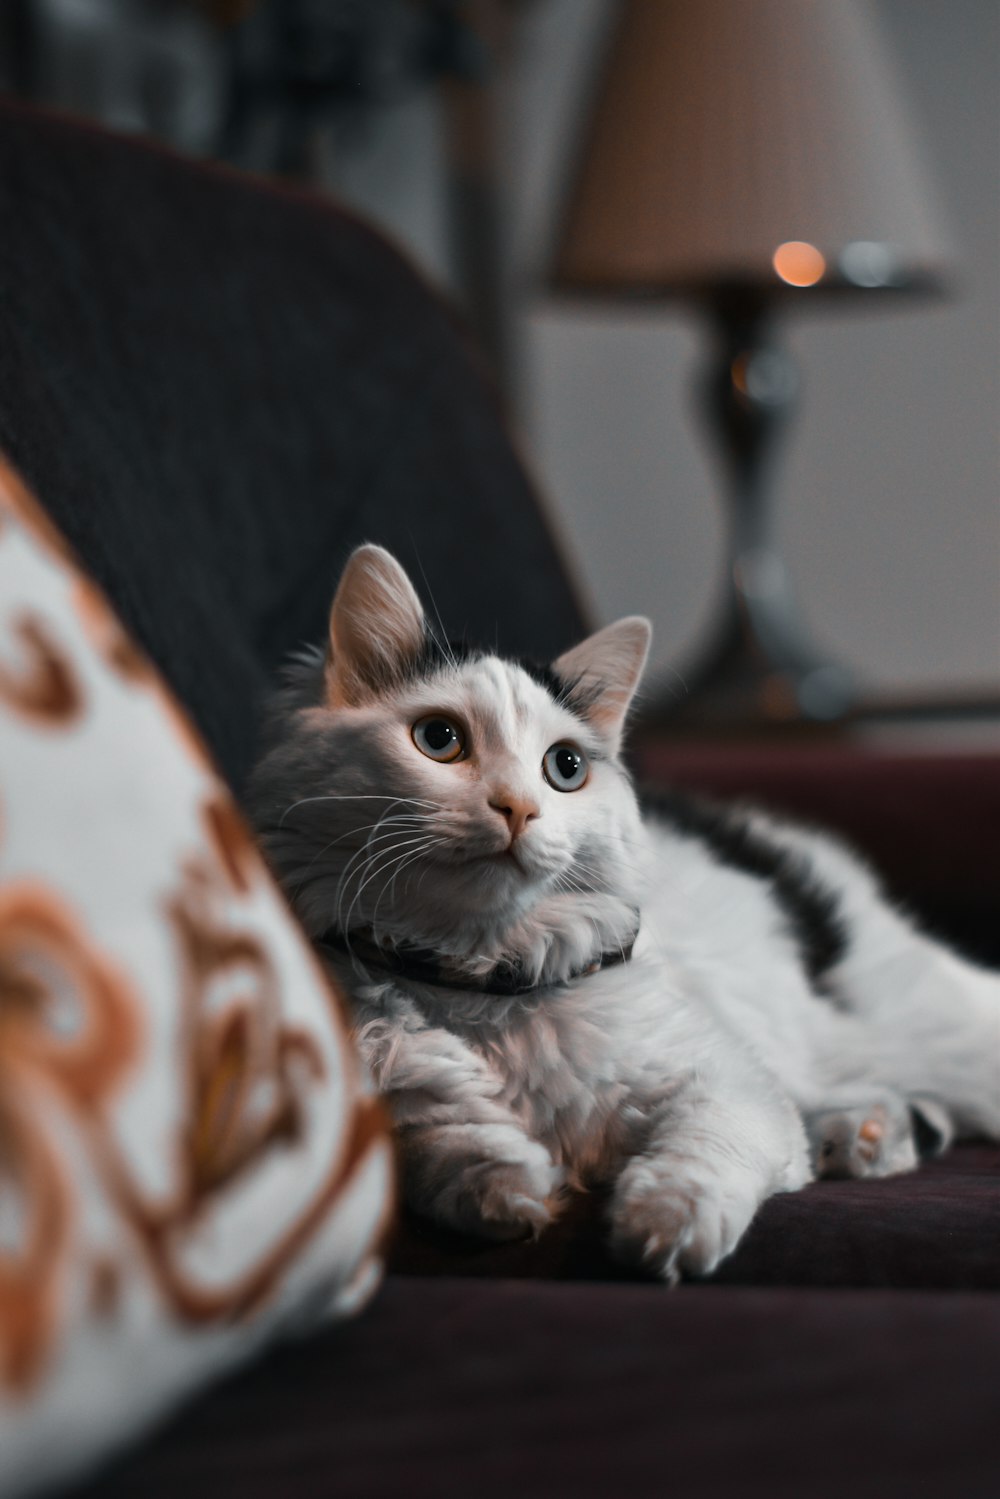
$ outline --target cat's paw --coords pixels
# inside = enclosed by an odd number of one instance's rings
[[[485,1174],[477,1194],[475,1205],[479,1220],[477,1231],[485,1236],[498,1240],[537,1238],[553,1219],[557,1211],[558,1197],[564,1178],[562,1170],[549,1163],[543,1165],[529,1166],[525,1164],[491,1166]]]
[[[699,1276],[710,1274],[736,1247],[753,1218],[762,1195],[751,1179],[735,1175],[728,1181],[687,1161],[662,1159],[633,1162],[620,1179],[611,1206],[612,1248],[627,1263],[640,1264],[671,1284],[676,1284],[682,1273]]]
[[[547,1150],[539,1143],[525,1138],[516,1159],[481,1159],[456,1167],[449,1181],[430,1207],[433,1216],[464,1233],[501,1241],[538,1237],[557,1214],[566,1171],[553,1162]]]
[[[916,1170],[919,1159],[913,1116],[903,1099],[887,1097],[870,1104],[835,1108],[810,1114],[806,1119],[814,1170],[817,1177],[837,1179],[882,1177]]]

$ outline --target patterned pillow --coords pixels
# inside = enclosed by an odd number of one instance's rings
[[[359,1074],[338,1003],[282,902],[232,802],[178,708],[16,477],[0,464],[0,1492],[19,1491],[78,1468],[129,1436],[208,1376],[246,1356],[276,1330],[355,1309],[376,1286],[391,1194],[391,1152],[381,1115]]]

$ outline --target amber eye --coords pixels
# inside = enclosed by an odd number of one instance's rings
[[[561,792],[575,791],[584,785],[588,777],[589,763],[585,754],[571,744],[559,743],[550,747],[543,758],[543,770],[545,777],[553,788]]]
[[[462,730],[452,721],[440,715],[430,715],[416,722],[412,728],[412,738],[418,749],[431,759],[443,763],[451,762],[460,758],[465,750],[465,742]]]

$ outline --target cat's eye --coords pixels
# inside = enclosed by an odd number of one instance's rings
[[[561,792],[570,792],[581,788],[587,780],[589,769],[589,763],[585,754],[573,745],[564,743],[557,743],[548,749],[543,759],[543,770],[545,777],[553,788]]]
[[[459,759],[465,751],[465,740],[461,728],[451,720],[439,714],[433,714],[418,720],[412,727],[413,742],[423,754],[440,763],[448,763]]]

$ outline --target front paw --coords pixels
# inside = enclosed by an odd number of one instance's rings
[[[411,1201],[414,1208],[461,1232],[498,1241],[537,1238],[556,1215],[566,1172],[554,1163],[545,1147],[525,1137],[515,1148],[494,1157],[487,1156],[461,1162],[451,1160],[433,1184],[431,1192],[418,1192]]]
[[[729,1181],[694,1164],[678,1160],[658,1159],[635,1161],[626,1169],[615,1190],[611,1208],[612,1248],[623,1262],[644,1266],[673,1286],[683,1273],[699,1276],[708,1275],[734,1250],[752,1220],[762,1196],[753,1181],[734,1175]]]
[[[546,1158],[545,1162],[509,1164],[491,1164],[479,1168],[470,1191],[470,1206],[476,1220],[472,1231],[498,1241],[537,1238],[553,1219],[558,1209],[558,1195],[566,1174]]]

